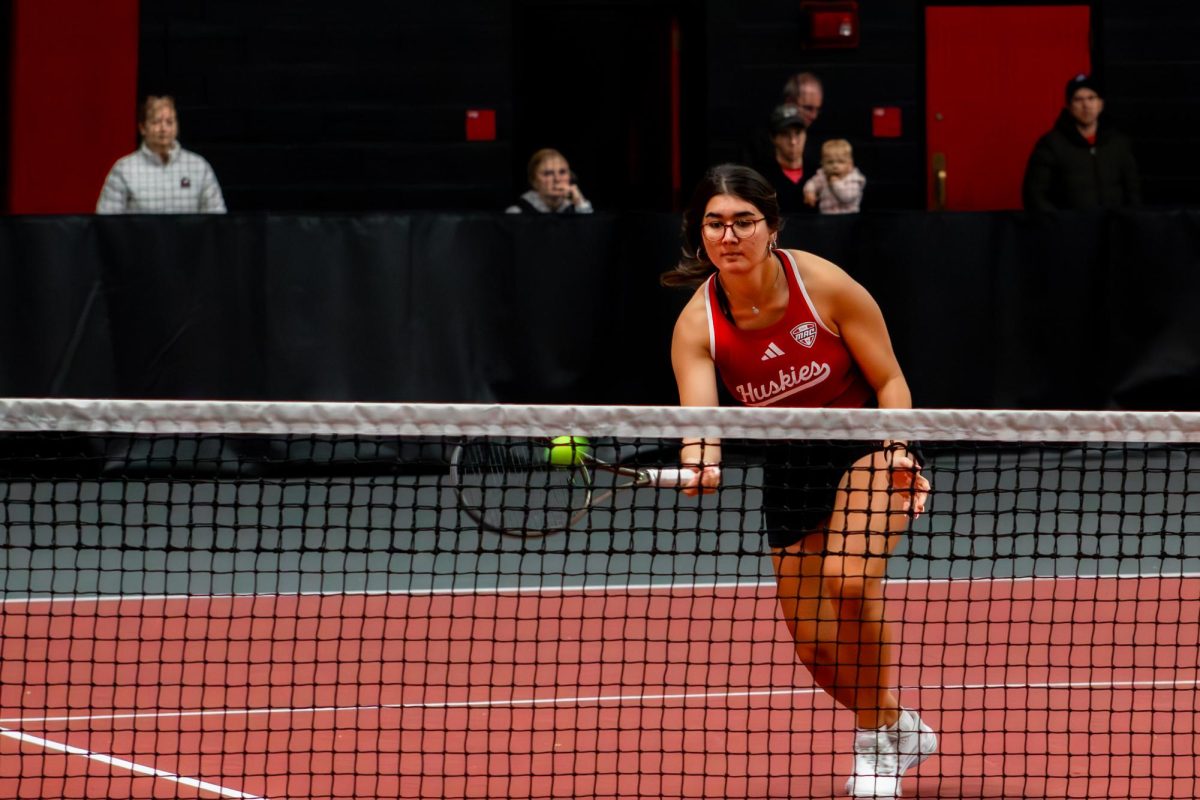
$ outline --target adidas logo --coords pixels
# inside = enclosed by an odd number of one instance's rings
[[[784,351],[773,342],[771,342],[766,349],[760,360],[765,361],[784,355]]]

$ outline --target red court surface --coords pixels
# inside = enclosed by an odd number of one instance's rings
[[[736,586],[472,593],[7,600],[0,608],[0,797],[454,798],[681,797],[838,797],[849,769],[853,719],[817,690],[795,660],[768,583]],[[1198,692],[1200,576],[1147,578],[975,580],[888,583],[889,614],[899,625],[901,701],[920,710],[941,735],[941,751],[904,780],[905,797],[1008,798],[1172,798],[1200,796]]]

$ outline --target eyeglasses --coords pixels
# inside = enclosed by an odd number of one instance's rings
[[[731,229],[737,239],[745,239],[754,235],[757,223],[762,221],[766,218],[741,218],[729,223],[724,223],[717,221],[709,221],[702,224],[702,232],[705,239],[711,242],[718,242],[724,238],[727,229]]]

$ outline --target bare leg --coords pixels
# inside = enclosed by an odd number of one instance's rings
[[[814,532],[789,548],[777,549],[773,555],[781,612],[794,640],[798,657],[813,675],[814,681],[840,704],[856,712],[859,728],[875,728],[893,724],[901,713],[897,696],[891,689],[894,653],[891,626],[885,621],[882,583],[887,559],[908,524],[908,514],[900,508],[901,495],[888,493],[888,476],[882,453],[864,457],[843,478],[827,531]]]

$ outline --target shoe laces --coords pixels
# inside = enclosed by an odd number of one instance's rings
[[[894,731],[884,730],[859,730],[856,735],[854,748],[856,757],[856,772],[866,772],[878,775],[895,775],[898,771],[898,749]]]

